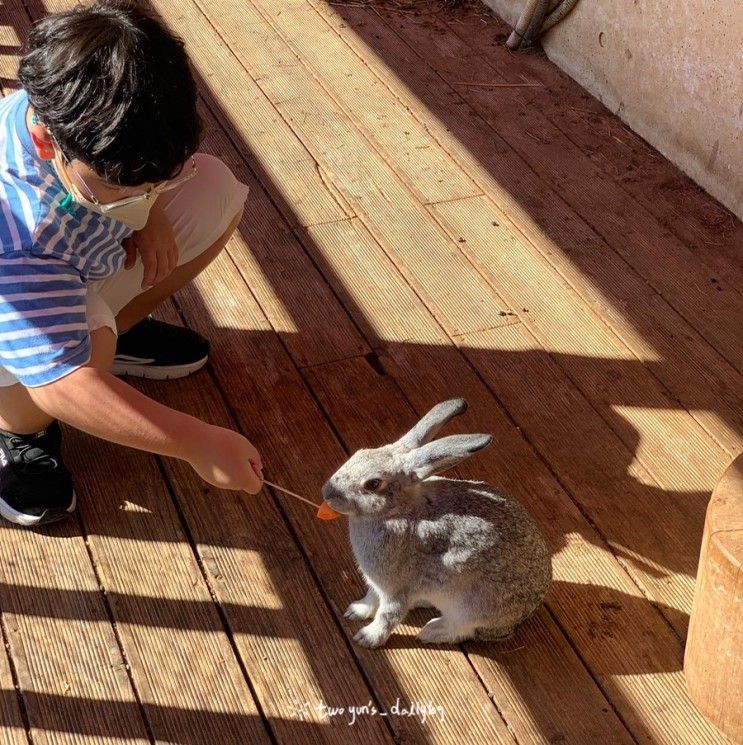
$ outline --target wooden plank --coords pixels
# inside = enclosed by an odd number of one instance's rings
[[[131,742],[144,743],[149,741],[141,709],[135,696],[101,590],[77,522],[70,521],[33,532],[7,525],[0,526],[3,559],[0,563],[0,581],[2,588],[0,600],[10,653],[13,659],[34,743],[79,743],[84,736],[95,736],[97,742],[119,743],[121,732],[127,732]],[[67,700],[66,707],[51,707],[43,704],[55,696]],[[97,700],[112,702],[111,710],[89,706],[88,702]],[[65,590],[62,606],[57,590]]]
[[[679,408],[678,404],[635,356],[575,294],[559,275],[546,266],[538,252],[517,233],[502,224],[502,216],[486,197],[430,206],[431,211],[452,236],[463,236],[462,250],[489,280],[500,296],[523,322],[523,327],[536,342],[537,347],[550,355],[630,450],[635,451],[635,460],[651,473],[653,480],[665,489],[711,491],[729,457],[686,410]],[[616,412],[616,407],[634,408],[632,427]]]
[[[202,6],[220,29],[241,28],[241,45],[246,47],[270,45],[281,58],[292,55],[294,67],[303,65],[313,70],[317,81],[328,95],[353,119],[354,124],[387,162],[402,176],[406,185],[421,203],[445,201],[482,194],[482,190],[472,180],[430,136],[425,129],[400,101],[372,74],[332,28],[305,1],[260,2],[254,6],[223,3],[216,14],[211,7]],[[273,55],[250,55],[250,72],[259,81],[272,74],[278,63]],[[283,43],[272,37],[272,28]]]
[[[439,36],[427,43],[432,47],[424,62],[392,29],[375,15],[354,7],[317,5],[318,10],[354,45],[361,45],[345,28],[346,24],[375,47],[385,64],[367,50],[365,62],[410,106],[424,100],[432,115],[426,118],[426,125],[438,142],[454,153],[458,162],[480,182],[507,218],[494,217],[501,227],[510,225],[514,232],[523,234],[566,281],[606,322],[667,387],[699,420],[730,454],[737,454],[743,446],[743,402],[738,391],[743,390],[743,379],[634,270],[563,203],[548,186],[537,177],[510,148],[494,139],[494,132],[480,118],[470,115],[460,96],[428,64],[440,55],[439,45],[448,46]],[[669,364],[651,365],[659,355]],[[404,71],[404,86],[394,72]]]
[[[19,693],[15,687],[12,675],[8,656],[9,652],[5,644],[5,635],[4,630],[0,636],[3,648],[0,652],[0,721],[3,725],[0,729],[0,744],[5,745],[29,745],[29,740],[21,713]],[[2,605],[0,600],[0,610]]]
[[[179,294],[179,303],[189,326],[212,338],[220,328],[219,343],[215,343],[210,364],[240,427],[253,439],[263,456],[267,478],[311,497],[316,496],[327,477],[345,456],[283,348],[272,335],[263,333],[267,325],[261,311],[254,305],[234,267],[220,256],[209,270],[209,278],[200,279]],[[456,650],[422,650],[404,643],[379,651],[353,648],[384,710],[390,712],[396,702],[432,702],[445,708],[444,721],[390,715],[388,719],[397,737],[404,741],[434,743],[462,740],[513,743],[513,739],[464,656]],[[362,590],[343,525],[308,519],[307,506],[281,494],[277,497],[294,533],[298,536],[346,634],[349,629],[341,614]],[[239,304],[225,304],[220,299],[227,296],[239,299]],[[341,706],[368,702],[340,701]],[[236,358],[245,362],[238,370],[235,365]]]
[[[643,560],[641,555],[617,562],[604,542],[522,436],[507,412],[500,408],[477,374],[465,363],[459,350],[442,342],[444,334],[357,220],[310,228],[314,244],[321,245],[326,256],[332,258],[337,279],[354,299],[359,311],[378,326],[399,328],[399,308],[403,308],[407,330],[397,339],[381,336],[374,342],[381,364],[421,415],[435,402],[454,395],[463,395],[474,404],[462,429],[494,432],[496,444],[471,474],[485,477],[520,498],[540,522],[555,553],[553,558],[556,580],[549,607],[635,738],[658,742],[717,742],[716,737],[688,700],[681,673],[682,643],[622,568],[629,568],[635,578],[667,571]],[[404,428],[399,411],[359,400],[370,381],[357,379],[336,397],[335,408],[355,410],[369,433],[369,445],[381,442],[372,437],[379,427]],[[680,630],[685,624],[685,614],[668,605],[659,609]],[[376,270],[357,271],[361,258]],[[501,331],[519,330],[520,323]]]
[[[358,664],[323,597],[301,551],[288,530],[281,513],[267,491],[253,497],[222,491],[203,483],[186,463],[169,459],[163,462],[176,499],[193,538],[212,593],[221,607],[240,658],[247,669],[262,712],[278,742],[296,742],[298,730],[302,735],[301,742],[341,743],[348,739],[348,719],[345,715],[329,718],[316,706],[324,702],[335,707],[370,701],[374,696],[358,668]],[[164,384],[141,382],[138,387],[164,404],[184,409],[193,415],[220,426],[237,427],[227,410],[218,389],[206,374]],[[360,717],[354,725],[355,735],[367,743],[392,742],[392,734],[382,717]],[[312,508],[306,508],[305,521],[314,519]],[[170,322],[178,320],[169,314]]]
[[[506,721],[542,723],[533,734],[533,742],[595,743],[604,741],[612,743],[637,742],[623,725],[611,703],[583,665],[579,655],[569,644],[564,634],[552,618],[547,619],[548,612],[542,609],[536,617],[525,622],[511,642],[500,652],[486,644],[467,643],[466,648],[470,659],[485,680],[493,681],[493,693]],[[530,664],[535,656],[539,658],[536,665]],[[522,735],[519,742],[530,741]]]
[[[451,100],[453,95],[466,102],[489,124],[487,142],[491,152],[497,147],[505,168],[514,165],[519,172],[527,165],[551,188],[553,197],[559,196],[624,259],[630,264],[739,370],[743,372],[743,350],[739,342],[740,295],[716,279],[692,251],[661,225],[656,218],[601,171],[571,142],[541,114],[538,106],[524,105],[520,97],[524,92],[518,88],[501,89],[495,97],[491,89],[453,85],[462,80],[478,83],[504,82],[494,70],[472,64],[470,51],[465,43],[429,19],[422,23],[411,14],[394,14],[392,24],[416,55],[416,63],[394,67],[396,92],[407,97],[411,88],[419,94],[423,93],[416,84],[418,67],[433,66],[438,83],[434,101],[423,95],[424,104],[435,112],[440,98]],[[444,141],[463,141],[476,150],[483,146],[483,135],[473,142],[467,139],[468,116],[462,114],[460,105],[456,117],[444,119],[442,123],[451,131]],[[470,174],[488,192],[477,171]],[[516,162],[508,157],[509,149],[521,156]]]
[[[226,118],[218,112],[206,111],[207,131],[203,147],[205,151],[222,158],[240,180],[251,188],[238,231],[228,248],[248,286],[299,366],[306,366],[367,353],[368,346],[294,235],[269,198],[262,185],[247,168],[243,155],[251,147],[233,131],[226,133],[218,123]],[[239,153],[228,135],[241,147]]]
[[[313,13],[303,1],[302,4],[292,6],[292,12],[287,12],[283,4],[281,13],[271,14],[272,22],[276,23],[286,42],[297,46],[306,62],[314,67],[326,87],[331,87],[331,93],[355,119],[365,117],[364,97],[354,93],[344,94],[349,88],[342,80],[356,61],[356,68],[362,63],[335,35],[337,43],[333,46],[331,37],[322,36],[323,43],[315,45],[313,41],[317,35],[296,31],[313,26]],[[660,377],[668,385],[668,379],[672,380],[671,389],[675,394],[676,388],[685,396],[681,399],[693,409],[704,427],[731,453],[737,452],[743,445],[743,439],[738,433],[743,427],[743,400],[735,402],[734,388],[722,381],[716,380],[718,384],[712,390],[706,382],[690,392],[689,374],[678,374],[674,365],[670,365],[667,372]],[[420,175],[416,172],[408,172],[405,138],[399,137],[399,145],[386,134],[377,144],[388,152],[398,171],[411,183]],[[648,325],[648,318],[652,322],[657,314],[657,306],[662,304],[658,296],[647,292],[647,285],[638,277],[635,282],[630,281],[632,291],[640,293],[637,301],[644,305],[651,305],[655,313],[642,313],[642,306],[636,310],[635,315],[644,315],[643,325]],[[573,271],[570,280],[584,296],[596,295],[593,283],[578,272]],[[408,123],[409,114],[400,107],[391,95],[387,94],[390,110],[399,112],[395,118],[406,131],[413,126]],[[682,467],[682,471],[672,471],[679,479],[688,475],[683,469],[687,461],[672,448],[666,452],[670,456],[669,467],[675,458]],[[695,345],[703,347],[701,356],[711,357],[713,367],[721,367],[721,362],[700,338]],[[683,326],[680,318],[669,308],[660,308],[660,317]],[[627,274],[627,265],[605,248],[615,261],[611,268],[619,274]],[[504,231],[509,224],[507,219],[494,205],[490,210]],[[257,74],[268,76],[272,60],[257,61]],[[642,355],[653,354],[648,342],[631,338],[630,343],[634,342],[634,347],[641,347]],[[365,79],[373,76],[368,72],[364,75],[354,71],[355,88],[359,86],[361,76]],[[594,259],[597,269],[605,279],[608,267]],[[656,329],[653,336],[664,339],[664,347],[670,346],[667,335],[658,332],[663,329]],[[320,33],[327,30],[326,24],[317,17],[314,22]],[[686,366],[701,357],[697,354],[684,356]],[[462,248],[467,248],[462,242],[461,233],[450,233]],[[600,303],[602,309],[607,308],[606,300],[592,297],[593,305]],[[440,150],[439,145],[430,137],[431,152]],[[623,329],[626,338],[628,323],[616,323]],[[706,480],[709,489],[718,472]],[[569,256],[561,264],[560,269],[570,265]],[[544,260],[544,271],[555,271]],[[521,226],[510,225],[512,231],[517,234]],[[277,55],[284,48],[278,44],[274,47]],[[733,373],[731,369],[722,362],[724,372]],[[338,78],[337,69],[341,69],[345,72]],[[259,28],[258,23],[252,23],[251,29]],[[467,200],[470,204],[486,200]],[[678,349],[673,352],[674,357],[680,357]],[[403,65],[404,60],[395,58],[399,65]],[[704,377],[720,378],[712,373]],[[699,380],[699,375],[694,375],[691,380]],[[374,133],[368,130],[370,138],[374,138]],[[720,416],[726,424],[720,425]],[[266,40],[265,32],[262,31],[264,43]],[[244,15],[245,9],[241,8],[240,13]],[[719,394],[725,390],[725,397]],[[600,327],[593,325],[597,332]],[[711,468],[716,468],[713,461]],[[631,336],[638,337],[636,332]]]
[[[311,5],[303,0],[289,0],[285,2],[262,2],[247,8],[227,5],[216,22],[228,28],[236,22],[238,15],[247,14],[253,31],[276,52],[290,50],[299,64],[306,68],[326,95],[350,118],[365,140],[391,167],[419,203],[446,201],[482,194],[482,190],[469,177],[430,136],[423,125],[366,67],[365,63],[315,11]],[[252,75],[260,79],[273,75],[276,67],[273,54],[244,56],[242,47],[232,45],[241,58],[246,60]],[[299,33],[302,28],[308,30],[307,34]]]
[[[604,696],[548,612],[543,611],[517,632],[513,640],[505,644],[468,643],[465,647],[475,668],[518,742],[594,742],[604,740],[614,743],[633,741]],[[391,377],[378,375],[364,360],[355,359],[320,366],[304,372],[307,379],[350,451],[385,443],[400,435],[405,422],[413,419],[414,415]],[[409,617],[405,629],[406,635],[419,630],[432,613],[414,612]]]
[[[88,541],[129,663],[130,670],[155,739],[173,742],[205,742],[218,730],[221,743],[268,742],[267,730],[231,646],[154,457],[97,440],[78,432],[68,438],[70,456],[79,476],[80,510],[89,535]],[[163,619],[160,612],[170,600],[177,601],[178,616]],[[151,597],[151,603],[141,601]]]
[[[632,564],[641,584],[653,599],[669,607],[666,617],[683,639],[693,598],[694,581],[708,492],[699,490],[667,490],[659,487],[634,457],[633,453],[612,433],[590,405],[573,387],[556,364],[540,350],[534,350],[533,340],[522,328],[514,326],[461,338],[460,344],[465,354],[535,447],[579,503],[580,507],[610,544],[615,553]]]
[[[521,96],[522,100],[539,104],[540,111],[590,158],[596,165],[658,218],[663,225],[694,251],[696,256],[734,289],[743,287],[743,265],[740,248],[743,243],[743,223],[628,127],[598,100],[594,98],[542,54],[518,55],[518,65],[504,43],[511,29],[494,14],[473,12],[473,6],[463,6],[453,15],[440,16],[452,33],[460,37],[470,50],[472,62],[494,68],[502,78],[516,82],[540,81],[545,88]]]
[[[383,232],[388,242],[397,246],[404,257],[406,274],[430,303],[439,308],[451,332],[458,333],[495,325],[503,321],[488,295],[487,288],[446,236],[431,223],[429,216],[397,178],[392,170],[361,136],[350,119],[342,113],[307,71],[300,67],[287,68],[276,64],[271,74],[262,74],[259,84],[282,114],[301,134],[305,143],[333,176],[335,183],[356,206],[375,219],[375,228]],[[262,45],[247,44],[235,26],[219,29],[249,71],[254,59],[263,60],[267,70],[270,60],[279,58],[283,43],[272,31]],[[193,5],[180,6],[177,15],[170,4],[156,2],[155,7],[169,22],[176,23],[181,13],[188,21],[179,27],[190,42],[192,32],[205,33],[203,17]],[[221,15],[228,7],[240,12],[248,12],[243,5],[223,1],[219,6]],[[452,292],[450,276],[458,276],[457,293]],[[422,265],[418,258],[423,250],[432,260]],[[425,282],[418,281],[418,275],[423,273]],[[201,64],[197,51],[196,64]]]
[[[249,146],[242,154],[249,159],[251,167],[270,191],[277,205],[284,210],[284,217],[293,224],[307,225],[345,218],[353,213],[341,195],[329,191],[321,168],[278,114],[255,82],[243,74],[241,67],[229,53],[226,46],[205,22],[196,27],[188,24],[184,5],[171,5],[168,21],[188,38],[188,51],[202,80],[201,90],[207,103],[225,114],[225,122],[230,130],[237,132]],[[294,196],[290,207],[284,195],[290,191]],[[160,10],[158,3],[152,2],[153,7]]]

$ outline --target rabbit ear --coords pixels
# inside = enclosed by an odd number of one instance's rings
[[[466,411],[469,405],[463,398],[458,398],[445,401],[435,406],[407,433],[392,445],[397,449],[404,452],[417,448],[429,442],[443,426],[456,416],[460,415]]]
[[[417,479],[422,480],[427,478],[434,474],[448,469],[464,460],[474,453],[487,447],[492,441],[492,436],[484,434],[472,434],[470,435],[452,435],[427,444],[410,452],[406,458],[405,470]]]

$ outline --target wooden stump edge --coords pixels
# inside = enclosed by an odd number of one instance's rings
[[[743,629],[743,452],[727,468],[714,490],[707,510],[694,598],[684,659],[684,672],[690,697],[705,717],[735,743],[743,743]]]

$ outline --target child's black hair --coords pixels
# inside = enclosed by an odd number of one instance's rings
[[[101,177],[114,184],[130,186],[172,178],[199,146],[203,124],[197,110],[197,89],[182,41],[136,3],[125,0],[102,0],[90,6],[47,16],[34,27],[25,43],[19,69],[19,78],[37,115],[54,136],[65,155],[83,161]]]

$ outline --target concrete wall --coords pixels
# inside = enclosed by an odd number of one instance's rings
[[[739,0],[581,0],[569,17],[543,37],[542,42],[548,56],[631,127],[743,220],[743,2]],[[513,27],[521,12],[525,0],[483,0]]]

